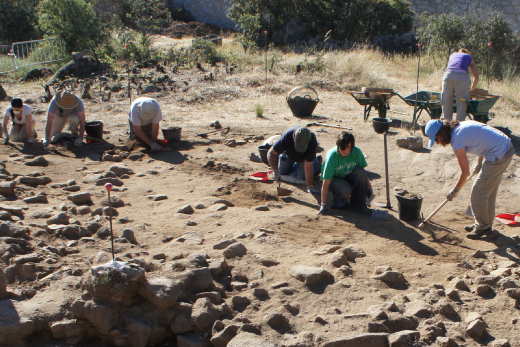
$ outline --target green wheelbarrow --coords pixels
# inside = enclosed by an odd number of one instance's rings
[[[401,95],[397,94],[404,102],[410,106],[417,107],[417,112],[414,112],[413,124],[416,124],[423,110],[425,111],[430,115],[431,119],[439,119],[442,114],[442,94],[438,92],[420,91],[420,92],[407,96],[403,98]]]
[[[362,92],[348,92],[360,105],[364,106],[364,120],[367,121],[370,115],[371,108],[377,109],[379,118],[386,118],[387,110],[390,109],[389,103],[389,99],[395,94],[392,89],[374,88],[362,88]]]

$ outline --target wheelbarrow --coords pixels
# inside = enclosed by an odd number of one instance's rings
[[[420,91],[420,92],[413,94],[403,98],[400,94],[396,93],[406,104],[411,106],[416,107],[418,112],[415,112],[412,124],[416,124],[423,110],[424,110],[430,115],[431,119],[439,119],[442,114],[442,94],[438,92]]]
[[[490,115],[490,110],[498,100],[502,96],[494,95],[477,95],[470,97],[469,101],[465,100],[467,105],[467,113],[470,119],[486,124],[492,118]],[[454,102],[454,112],[456,112],[456,106]]]
[[[376,109],[378,112],[379,118],[386,118],[386,114],[388,109],[390,109],[389,103],[389,99],[395,94],[392,89],[374,88],[362,88],[362,92],[348,92],[360,105],[364,106],[364,120],[367,121],[370,115],[370,112],[372,108]]]

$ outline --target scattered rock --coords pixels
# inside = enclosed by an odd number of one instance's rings
[[[23,199],[24,202],[29,203],[37,203],[35,204],[42,203],[48,203],[48,200],[46,195],[35,195],[37,196],[30,197]]]
[[[109,171],[113,172],[119,177],[123,176],[124,175],[132,175],[136,173],[130,168],[123,164],[114,164],[116,165],[112,165],[109,169]]]
[[[186,205],[182,207],[180,207],[177,211],[177,213],[186,214],[193,214],[195,212],[192,206],[190,205]]]
[[[30,166],[44,166],[42,167],[48,166],[49,162],[42,156],[38,156],[32,160],[25,163],[25,165]]]
[[[45,185],[51,182],[52,180],[48,177],[47,176],[39,177],[21,176],[23,177],[18,177],[17,180],[20,184],[23,184],[34,187],[41,185]]]
[[[16,181],[12,181],[10,182],[0,182],[0,194],[6,196],[13,196],[15,195]]]
[[[290,275],[300,281],[304,282],[308,286],[314,285],[324,281],[332,277],[332,274],[325,270],[321,268],[317,268],[305,266],[294,266],[290,272]]]
[[[467,328],[466,329],[466,333],[471,336],[479,339],[483,336],[486,331],[487,327],[486,323],[479,319],[477,319],[468,324]]]
[[[131,229],[128,228],[124,229],[122,233],[122,237],[129,241],[129,242],[133,244],[137,244],[138,243],[135,237],[134,231]]]
[[[66,212],[62,212],[55,215],[47,220],[47,225],[58,224],[63,224],[65,225],[69,224],[69,217]]]
[[[84,192],[82,193],[76,194],[68,196],[67,199],[71,201],[75,204],[78,205],[91,204],[92,202],[91,196],[90,192]]]
[[[370,277],[373,279],[379,280],[387,283],[394,284],[402,284],[406,282],[405,278],[404,277],[400,272],[393,270],[391,271],[386,271],[381,274],[372,276]]]
[[[229,259],[232,258],[239,256],[243,256],[243,255],[247,254],[247,249],[242,243],[238,242],[232,244],[225,249],[223,253],[225,258]]]

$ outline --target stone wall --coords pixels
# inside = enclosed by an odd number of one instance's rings
[[[494,10],[503,12],[505,16],[510,22],[513,30],[520,31],[520,0],[478,0],[480,1],[465,0],[410,0],[411,4],[412,4],[411,9],[417,14],[425,12],[432,14],[451,13],[449,12],[462,13],[467,10],[471,6],[485,9],[489,8]]]
[[[229,0],[168,0],[171,5],[177,7],[184,7],[197,21],[215,25],[222,27],[234,29],[236,27],[234,22],[226,16],[231,5]]]
[[[480,0],[476,1],[468,0],[411,0],[412,8],[417,14],[425,12],[439,14],[453,12],[462,13],[467,10],[470,6],[486,8],[491,8],[498,11],[502,11],[511,23],[514,30],[520,31],[520,0]],[[235,24],[226,16],[230,6],[229,0],[169,0],[170,4],[177,7],[183,6],[198,21],[229,28],[235,28]]]

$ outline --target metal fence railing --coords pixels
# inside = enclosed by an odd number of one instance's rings
[[[0,74],[5,73],[13,72],[22,67],[54,63],[63,60],[67,58],[67,54],[64,41],[59,38],[55,38],[51,39],[37,40],[12,43],[11,51],[6,54],[0,51]]]

